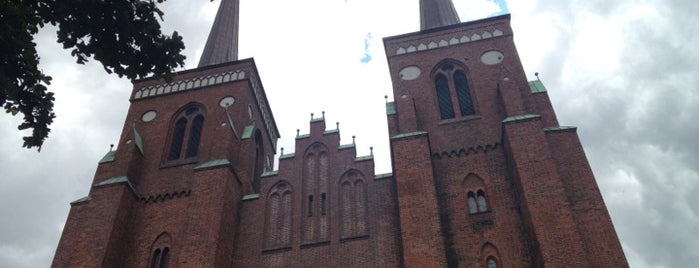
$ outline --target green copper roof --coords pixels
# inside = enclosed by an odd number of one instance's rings
[[[399,134],[395,136],[391,137],[391,139],[400,139],[415,136],[427,135],[428,133],[424,131],[414,131],[416,132],[405,133]]]
[[[396,114],[396,111],[395,102],[390,102],[386,103],[386,111],[387,115],[392,115]]]
[[[133,130],[133,131],[135,143],[141,154],[142,155],[144,155],[144,152],[142,139],[136,128],[136,126],[134,123]]]
[[[129,181],[127,177],[125,176],[118,176],[120,177],[115,177],[109,178],[99,183],[95,184],[95,186],[104,186],[113,184],[124,183],[129,183]]]
[[[391,173],[383,173],[385,174],[381,174],[375,175],[374,180],[380,180],[389,178],[393,177],[393,174]]]
[[[74,201],[69,204],[74,205],[81,203],[86,202],[92,199],[91,198],[89,195]]]
[[[243,196],[242,200],[244,201],[253,200],[259,199],[259,194],[251,194]]]
[[[202,164],[194,168],[194,170],[200,170],[205,169],[218,167],[231,165],[229,160],[224,158],[225,159],[218,159],[209,161]]]
[[[99,162],[99,164],[105,163],[112,162],[115,160],[116,151],[109,151]]]
[[[243,132],[241,139],[247,139],[251,138],[254,128],[254,126],[253,125],[249,125],[247,126],[246,126]]]
[[[542,118],[541,117],[540,115],[532,114],[522,114],[524,115],[520,115],[512,116],[508,117],[501,122],[504,123],[508,123],[527,120],[538,118]]]
[[[547,92],[546,88],[540,80],[535,80],[533,81],[529,81],[529,83],[530,89],[532,93],[540,93]]]

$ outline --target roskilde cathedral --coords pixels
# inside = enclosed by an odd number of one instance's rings
[[[222,0],[198,68],[177,73],[172,82],[150,79],[134,81],[131,104],[117,149],[101,158],[88,195],[71,203],[71,209],[51,267],[420,267],[629,267],[574,127],[560,126],[542,82],[528,82],[516,51],[509,14],[461,24],[450,0],[420,0],[421,31],[383,38],[393,86],[394,101],[386,104],[393,173],[376,175],[372,156],[357,157],[354,144],[340,144],[340,131],[327,128],[323,117],[310,120],[310,134],[296,136],[296,153],[279,155],[279,170],[272,170],[279,134],[253,59],[237,60],[238,0]]]

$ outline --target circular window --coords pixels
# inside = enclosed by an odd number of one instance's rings
[[[219,103],[220,107],[225,108],[229,107],[235,102],[235,98],[231,96],[227,96],[223,98],[222,98]]]
[[[157,115],[157,113],[155,110],[151,110],[144,113],[141,118],[143,122],[149,122],[155,119]]]
[[[480,58],[481,62],[488,65],[493,65],[498,64],[502,62],[504,58],[504,55],[499,51],[495,50],[491,50],[482,54]]]
[[[417,78],[421,73],[421,69],[415,66],[409,66],[404,68],[399,71],[399,76],[401,80],[413,80]]]

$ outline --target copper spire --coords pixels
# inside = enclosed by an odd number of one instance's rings
[[[200,67],[238,60],[238,35],[239,13],[239,0],[221,0],[221,2],[204,49],[198,66]]]
[[[420,14],[421,30],[423,30],[456,24],[460,23],[460,20],[451,0],[420,0]]]

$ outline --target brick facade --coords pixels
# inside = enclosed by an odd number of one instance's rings
[[[271,168],[279,134],[252,58],[180,72],[171,83],[149,79],[135,82],[130,107],[117,150],[106,155],[99,164],[89,195],[71,204],[71,210],[51,267],[159,267],[161,260],[171,267],[485,267],[491,263],[501,267],[624,267],[628,265],[574,127],[559,126],[546,91],[528,83],[513,42],[509,15],[432,29],[383,39],[394,89],[394,102],[386,103],[393,169],[392,174],[375,175],[373,156],[357,156],[354,144],[340,144],[340,131],[326,126],[324,116],[311,119],[309,135],[297,135],[295,154],[280,154],[278,171]]]

